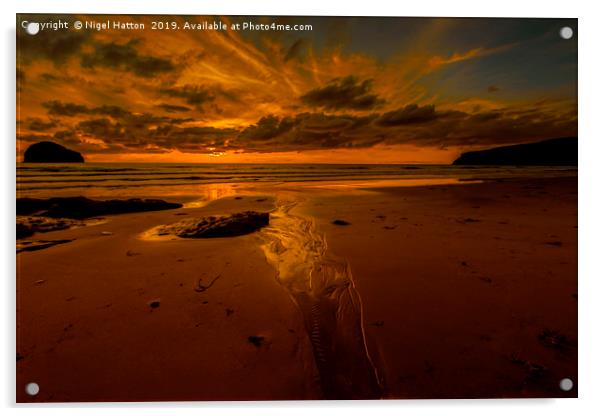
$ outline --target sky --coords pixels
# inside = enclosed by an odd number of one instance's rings
[[[323,17],[259,17],[71,15],[17,15],[17,161],[30,144],[50,140],[82,153],[89,162],[255,163],[450,163],[463,151],[577,135],[577,19],[373,18]],[[73,29],[73,21],[89,22],[127,22],[144,24],[144,30],[117,30]],[[43,30],[33,36],[20,29],[22,20],[38,22],[70,22],[69,29]],[[311,25],[311,30],[291,31],[242,29],[245,23]],[[194,30],[183,25],[221,22],[228,30]],[[569,41],[558,36],[561,27],[571,26],[576,34]],[[178,29],[152,29],[152,22],[178,25]]]

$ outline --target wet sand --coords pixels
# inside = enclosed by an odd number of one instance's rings
[[[385,385],[384,397],[398,398],[576,397],[577,391],[563,392],[557,386],[565,376],[577,383],[577,178],[412,188],[383,188],[380,193],[360,198],[340,197],[335,205],[329,197],[317,201],[310,210],[324,231],[331,250],[349,261],[364,307],[367,340]],[[347,227],[328,224],[331,218],[339,218],[351,223]]]
[[[575,397],[576,389],[566,394],[558,389],[558,381],[566,376],[577,382],[577,178],[548,179],[409,187],[340,183],[249,185],[206,205],[185,202],[185,208],[108,217],[106,223],[46,233],[39,238],[73,241],[40,250],[18,253],[17,401],[255,400],[262,399],[507,397]],[[189,217],[230,214],[247,210],[271,211],[270,226],[249,235],[213,239],[148,238],[148,230]],[[32,380],[40,384],[40,394],[33,398],[24,395],[23,386]]]

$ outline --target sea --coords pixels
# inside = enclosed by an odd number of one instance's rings
[[[479,181],[493,179],[577,176],[577,167],[556,167],[469,166],[410,164],[387,165],[383,164],[184,164],[173,163],[153,164],[138,163],[134,164],[115,163],[51,164],[16,163],[16,183],[17,197],[47,197],[62,196],[161,197],[204,193],[209,189],[231,189],[234,184],[265,183],[298,183],[334,181],[364,182],[378,180],[397,180],[415,184],[436,184],[439,179],[442,183]]]

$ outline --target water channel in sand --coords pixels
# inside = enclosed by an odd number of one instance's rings
[[[325,399],[373,399],[382,397],[382,390],[376,369],[367,349],[363,325],[361,300],[355,288],[350,268],[345,260],[328,253],[326,239],[317,231],[315,222],[310,216],[303,216],[297,213],[301,201],[292,196],[277,199],[275,210],[270,214],[270,225],[260,232],[264,241],[262,248],[268,262],[276,269],[278,282],[285,287],[302,313],[307,331],[311,341],[316,364],[319,372],[321,390]]]

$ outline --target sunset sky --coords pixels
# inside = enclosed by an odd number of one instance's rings
[[[577,39],[563,40],[559,35],[560,27],[571,26],[577,34],[576,19],[503,19],[272,17],[33,16],[19,15],[17,27],[17,160],[29,144],[48,139],[83,153],[88,161],[124,162],[391,163],[450,163],[461,151],[577,134]],[[152,21],[222,22],[228,25],[235,22],[311,24],[313,31],[244,31],[150,30]],[[21,29],[20,21],[103,21],[144,22],[146,30],[74,30],[43,31],[32,37]]]

